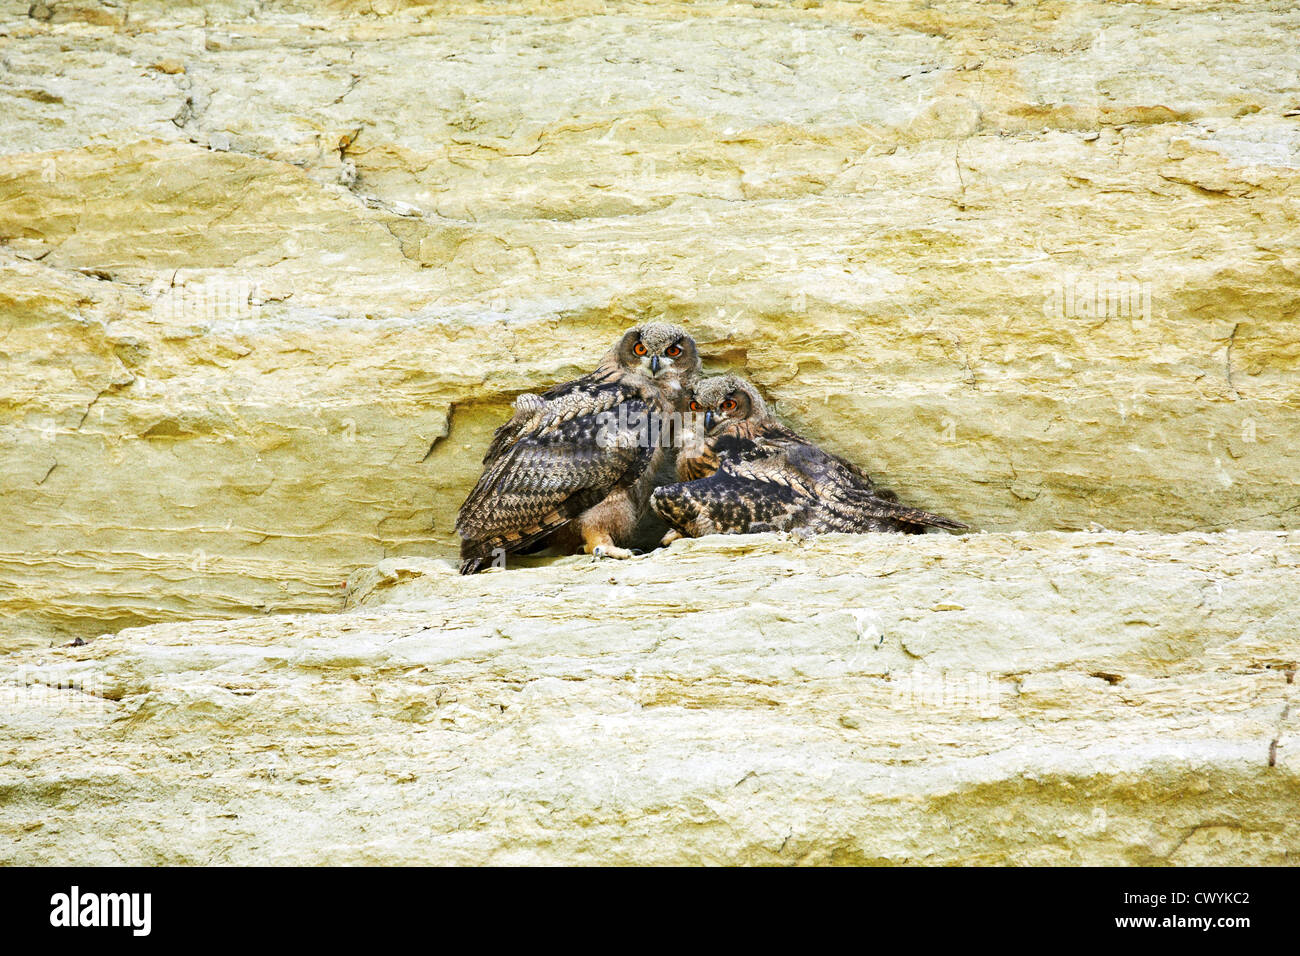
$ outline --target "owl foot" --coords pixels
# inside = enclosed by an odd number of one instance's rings
[[[817,537],[817,532],[803,526],[798,526],[791,529],[787,527],[779,527],[771,525],[751,525],[750,533],[761,533],[774,532],[780,541],[792,541],[797,544],[802,545],[809,543]]]
[[[685,536],[683,534],[675,529],[671,529],[663,536],[659,544],[660,547],[667,547],[673,542]]]
[[[628,559],[636,555],[634,551],[612,545],[599,545],[590,550],[594,559],[599,560],[606,558],[620,559]]]

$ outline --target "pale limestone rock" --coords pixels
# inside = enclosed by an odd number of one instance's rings
[[[1296,602],[1296,528],[1300,393],[1300,52],[1295,4],[707,3],[130,2],[0,3],[0,648],[10,689],[0,811],[9,861],[546,861],[1285,862],[1294,858]],[[690,327],[713,371],[742,370],[764,388],[781,417],[920,505],[995,533],[962,538],[700,541],[624,565],[534,561],[465,581],[452,573],[454,514],[513,398],[589,369],[621,329],[650,317]],[[115,699],[26,690],[31,678],[77,681]]]
[[[1295,525],[1298,382],[1296,196],[1300,162],[1300,14],[1290,5],[885,3],[809,5],[381,4],[136,3],[16,5],[0,12],[0,325],[6,374],[0,383],[1,505],[10,531],[0,557],[6,647],[145,621],[245,611],[336,608],[347,573],[390,556],[453,555],[453,516],[512,397],[587,370],[623,327],[651,316],[688,325],[715,369],[746,370],[791,423],[867,468],[910,500],[990,530],[1287,528]]]
[[[155,625],[96,638],[81,647],[21,651],[7,657],[0,755],[0,863],[750,863],[1286,864],[1300,852],[1300,703],[1294,674],[1300,654],[1300,533],[1242,532],[1231,534],[1028,534],[831,536],[802,544],[769,536],[711,537],[622,563],[570,558],[555,566],[458,576],[446,562],[394,558],[353,577],[350,611]]]

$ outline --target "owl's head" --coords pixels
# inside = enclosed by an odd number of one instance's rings
[[[727,374],[704,379],[693,387],[687,407],[689,411],[701,416],[706,434],[714,434],[731,424],[748,421],[760,422],[768,417],[766,405],[755,386],[736,375]]]
[[[642,376],[668,393],[679,393],[693,383],[702,368],[695,341],[679,326],[663,323],[647,323],[628,330],[615,348],[617,361],[626,371]]]

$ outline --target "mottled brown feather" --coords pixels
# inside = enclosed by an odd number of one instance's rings
[[[929,526],[961,531],[966,526],[952,519],[899,504],[895,493],[878,487],[856,464],[816,446],[771,417],[754,387],[732,375],[702,382],[694,393],[714,409],[719,397],[744,390],[750,399],[748,417],[723,420],[703,441],[704,451],[695,460],[715,462],[715,470],[701,475],[706,469],[678,460],[679,483],[659,489],[652,498],[652,508],[677,532],[688,535],[802,528],[815,532],[920,531]]]

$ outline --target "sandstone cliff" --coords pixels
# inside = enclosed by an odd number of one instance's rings
[[[1297,528],[1300,427],[1300,13],[1293,3],[633,2],[484,3],[0,0],[0,645],[7,677],[0,819],[5,862],[84,861],[431,860],[1294,862]],[[957,539],[697,542],[614,568],[570,561],[461,582],[437,562],[454,554],[453,516],[513,396],[586,370],[626,325],[660,316],[691,328],[714,370],[745,370],[796,428],[861,464],[908,500],[990,532]]]
[[[1213,4],[368,4],[203,4],[9,3],[0,39],[0,342],[5,542],[0,560],[9,647],[163,618],[337,606],[346,573],[385,557],[451,553],[453,519],[488,434],[515,393],[588,369],[619,329],[658,315],[690,326],[716,368],[746,368],[792,423],[881,476],[909,499],[991,530],[1289,528],[1297,517],[1297,170],[1300,166],[1300,14],[1291,3]]]

